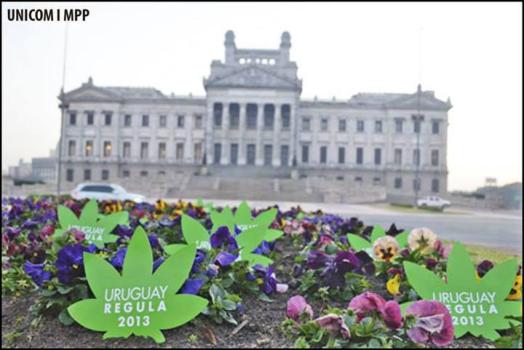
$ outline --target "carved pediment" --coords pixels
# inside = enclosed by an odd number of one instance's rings
[[[231,73],[220,76],[212,77],[205,81],[205,87],[233,87],[256,88],[267,88],[284,89],[288,90],[290,89],[295,90],[300,88],[300,81],[294,81],[286,77],[280,76],[272,72],[253,65],[248,67],[242,68]]]

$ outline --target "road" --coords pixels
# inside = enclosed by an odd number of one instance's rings
[[[480,245],[500,249],[522,255],[522,215],[474,211],[465,211],[461,209],[460,213],[417,213],[399,212],[382,207],[367,205],[333,204],[323,203],[300,203],[301,207],[307,211],[321,209],[325,212],[336,214],[346,217],[356,216],[368,225],[379,224],[387,228],[394,222],[398,228],[409,230],[416,227],[427,227],[433,230],[441,238],[448,240],[454,240],[469,244]],[[229,200],[210,200],[215,205],[238,205],[241,201]],[[263,208],[276,203],[259,201],[247,201],[252,207]],[[287,209],[298,204],[293,202],[278,202],[279,207],[283,210]]]

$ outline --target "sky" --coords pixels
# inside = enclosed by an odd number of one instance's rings
[[[7,8],[87,8],[91,12],[86,21],[68,24],[65,91],[77,88],[91,76],[96,86],[153,86],[165,93],[205,95],[202,78],[209,74],[211,60],[224,58],[224,35],[227,30],[234,30],[238,48],[278,48],[282,31],[291,33],[291,59],[297,62],[299,77],[303,79],[302,98],[347,99],[358,92],[390,92],[413,93],[420,81],[424,90],[434,90],[437,98],[446,100],[449,96],[454,107],[448,112],[448,190],[473,190],[483,185],[486,177],[496,177],[499,185],[522,180],[522,3],[221,3],[61,3],[15,4],[2,2],[2,172],[22,158],[27,162],[33,157],[46,157],[59,140],[60,111],[57,98],[63,81],[65,22],[7,22]]]

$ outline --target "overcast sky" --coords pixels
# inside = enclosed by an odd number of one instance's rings
[[[65,8],[78,7],[91,10],[87,21],[71,23],[69,27],[65,90],[77,88],[91,76],[96,86],[152,86],[165,93],[205,95],[201,79],[209,73],[211,60],[224,58],[224,33],[230,29],[235,32],[237,48],[278,48],[282,31],[287,30],[291,35],[291,59],[297,62],[299,77],[303,79],[303,99],[312,97],[346,99],[359,92],[415,92],[419,77],[419,28],[422,27],[422,67],[421,82],[424,90],[434,90],[437,97],[444,100],[449,96],[454,106],[449,112],[448,153],[449,189],[471,190],[484,184],[485,177],[496,177],[501,184],[522,180],[522,3],[431,3],[419,4],[397,3],[253,3],[249,4],[217,3],[154,3],[142,4],[130,3],[2,4],[2,169],[17,163],[20,157],[29,162],[31,157],[46,156],[59,140],[59,113],[57,96],[61,88],[65,22],[7,22],[7,7]]]

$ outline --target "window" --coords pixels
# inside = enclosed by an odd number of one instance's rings
[[[431,188],[432,186],[432,192],[434,193],[438,193],[439,191],[439,180],[437,179],[432,179],[432,183]]]
[[[125,115],[124,116],[124,126],[126,127],[130,127],[131,125],[131,114],[127,114]]]
[[[213,124],[215,128],[221,128],[222,124],[222,115],[223,105],[220,103],[214,103],[213,108],[213,119],[214,123]]]
[[[310,117],[303,117],[302,120],[302,130],[305,131],[310,131]]]
[[[76,142],[73,140],[69,140],[68,147],[68,156],[75,156],[76,152]]]
[[[220,164],[221,154],[221,146],[223,146],[219,143],[215,143],[214,145],[213,162],[215,164]]]
[[[195,115],[195,129],[202,129],[203,125],[203,119],[202,115],[198,114],[199,115]]]
[[[274,120],[275,108],[273,104],[265,104],[264,107],[264,129],[267,130],[273,130],[274,122]]]
[[[355,182],[358,182],[356,183],[362,184],[363,180],[362,177],[358,176],[355,177]]]
[[[202,143],[195,143],[194,146],[194,158],[195,162],[200,162],[202,159]]]
[[[159,118],[159,126],[160,128],[164,128],[167,127],[167,116],[165,115],[160,115]]]
[[[84,180],[91,180],[91,169],[84,169]]]
[[[87,120],[87,125],[93,125],[94,123],[94,112],[90,111],[88,112],[86,112]]]
[[[74,169],[67,169],[66,174],[66,180],[69,182],[73,182],[74,180]]]
[[[106,112],[104,115],[104,120],[105,120],[104,124],[105,126],[109,126],[111,125],[112,113],[110,112]]]
[[[374,153],[374,164],[376,165],[380,165],[381,163],[381,149],[379,148],[375,148]]]
[[[140,171],[140,176],[143,177],[147,177],[148,175],[148,171],[144,170]]]
[[[321,131],[328,131],[328,119],[326,118],[321,118]]]
[[[69,115],[69,125],[76,125],[76,112],[70,112]]]
[[[130,158],[131,156],[131,143],[129,142],[123,142],[123,158]]]
[[[309,145],[302,145],[302,163],[308,163],[309,161]]]
[[[381,183],[381,178],[379,177],[374,177],[373,180],[373,185],[376,186],[380,185]]]
[[[158,158],[161,159],[166,159],[166,143],[164,142],[160,142],[158,145]]]
[[[434,166],[438,166],[439,164],[439,150],[432,150],[431,153],[431,165]]]
[[[322,164],[326,164],[327,160],[327,146],[321,146],[320,149],[320,163]]]
[[[109,178],[109,170],[105,169],[103,169],[101,173],[101,179],[104,180],[108,180]]]
[[[142,126],[144,127],[148,127],[149,125],[149,115],[143,115],[142,118]]]
[[[382,121],[380,120],[376,120],[375,123],[375,133],[382,133],[383,129],[382,126]]]
[[[270,166],[272,165],[272,161],[273,151],[272,145],[264,145],[264,165],[266,166]]]
[[[398,149],[397,147],[394,152],[394,164],[397,165],[401,165],[402,163],[402,149]]]
[[[230,164],[237,165],[238,163],[238,144],[236,143],[234,143],[230,145]]]
[[[141,142],[141,148],[140,155],[141,159],[148,159],[149,155],[148,148],[148,142]]]
[[[395,120],[395,132],[399,134],[403,133],[403,119],[398,118],[396,119]]]
[[[291,128],[290,127],[290,115],[291,113],[290,106],[289,104],[285,104],[281,106],[281,114],[282,126],[281,126],[283,130]]]
[[[247,164],[252,165],[256,164],[255,163],[255,153],[256,149],[255,144],[248,144],[247,147]]]
[[[416,165],[420,165],[420,151],[419,149],[415,149],[414,151],[413,149],[413,164]]]
[[[184,115],[178,115],[177,118],[177,128],[184,128],[184,123],[185,119]]]
[[[93,141],[91,140],[87,140],[85,144],[85,156],[88,157],[92,156],[93,154]]]
[[[362,120],[357,120],[357,132],[361,133],[364,132],[364,121]]]
[[[394,184],[394,188],[398,189],[402,188],[402,179],[401,177],[397,177],[396,179],[395,177]]]
[[[432,123],[432,134],[439,134],[440,125],[440,121],[438,120],[433,120]]]
[[[359,164],[363,164],[363,149],[362,147],[358,147],[356,150],[356,163]]]
[[[160,176],[165,176],[166,174],[166,172],[162,170],[161,170],[156,173]]]
[[[339,119],[339,123],[338,128],[339,132],[345,132],[346,130],[346,120],[344,119]]]
[[[257,116],[258,108],[256,104],[247,104],[246,110],[247,116],[247,129],[256,129],[257,125]]]
[[[110,141],[104,141],[103,147],[104,145],[103,152],[103,156],[105,157],[109,157],[111,156],[112,146]]]
[[[413,190],[418,191],[420,191],[421,188],[420,183],[420,179],[416,179],[416,177],[413,181]]]
[[[413,119],[414,125],[413,123],[414,127],[414,133],[420,133],[421,129],[421,120],[419,119]]]
[[[289,165],[289,146],[287,145],[281,145],[280,160],[280,164],[285,167]]]
[[[344,164],[345,162],[345,147],[339,147],[338,150],[338,163],[340,164]]]
[[[130,178],[130,171],[128,170],[123,170],[122,173],[122,177],[128,178],[129,176]]]
[[[124,126],[127,127],[131,127],[132,121],[132,116],[129,114],[128,114],[124,116]]]
[[[239,122],[240,112],[239,108],[240,108],[238,103],[231,103],[229,106],[229,128],[232,129],[238,129],[239,127]]]
[[[176,160],[183,160],[184,154],[184,143],[177,143],[176,146]]]

